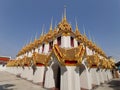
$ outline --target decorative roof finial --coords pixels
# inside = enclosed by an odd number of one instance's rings
[[[43,23],[41,35],[42,37],[44,34],[44,25]]]
[[[83,24],[84,36],[86,36],[85,28],[84,24]]]
[[[66,20],[66,5],[64,5],[64,20]]]
[[[75,17],[76,26],[76,30],[79,31],[77,21]]]
[[[92,40],[90,33],[89,31],[89,38],[91,42]]]
[[[37,31],[35,35],[35,40],[37,40]]]
[[[95,40],[94,36],[92,36],[93,42],[94,43],[96,43]]]
[[[52,27],[53,17],[51,19],[50,31],[52,31]]]

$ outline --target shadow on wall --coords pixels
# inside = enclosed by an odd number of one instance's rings
[[[109,87],[112,88],[114,89],[112,90],[120,90],[120,79],[118,80],[113,80],[108,83]]]
[[[0,90],[13,90],[13,86],[16,86],[13,84],[2,84],[4,85],[0,85]]]

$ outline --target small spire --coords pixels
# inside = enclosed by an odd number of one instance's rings
[[[41,35],[42,37],[44,34],[44,25],[43,23]]]
[[[32,43],[32,37],[31,35],[30,43]]]
[[[56,20],[54,30],[56,30],[57,26],[57,22]]]
[[[51,19],[50,30],[51,31],[52,31],[52,27],[53,17]]]
[[[89,38],[91,42],[92,40],[90,33],[89,31]]]
[[[63,12],[62,14],[62,22],[63,20]]]
[[[96,43],[95,40],[94,36],[92,36],[93,42],[94,43]]]
[[[76,27],[76,31],[79,31],[77,21],[75,17]]]
[[[64,5],[64,20],[66,20],[66,5]]]
[[[37,31],[35,35],[35,40],[37,40]]]
[[[86,36],[85,28],[84,24],[83,24],[84,36]]]

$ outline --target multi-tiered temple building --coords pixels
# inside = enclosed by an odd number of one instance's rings
[[[66,12],[64,12],[64,16],[62,19],[54,29],[52,27],[52,23],[48,32],[48,33],[44,34],[43,31],[39,39],[35,39],[34,42],[31,42],[20,50],[17,55],[16,60],[10,60],[7,64],[7,68],[6,70],[11,73],[13,73],[20,76],[21,77],[31,81],[40,85],[45,88],[55,90],[77,90],[86,89],[90,90],[91,89],[95,86],[105,82],[111,79],[112,79],[111,69],[114,67],[114,61],[110,59],[108,59],[103,50],[90,40],[89,40],[85,34],[83,36],[80,32],[77,23],[76,24],[76,28],[73,32],[72,27],[67,20],[66,16]]]

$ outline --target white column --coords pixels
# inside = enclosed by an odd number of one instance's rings
[[[43,82],[44,76],[45,67],[43,66],[37,66],[37,70],[36,70],[33,78],[33,82],[41,85],[42,86],[43,86]]]
[[[47,54],[49,50],[49,43],[46,43],[44,47],[44,53]]]
[[[76,39],[74,37],[74,47],[78,47],[78,43]]]
[[[91,90],[92,88],[92,80],[91,82],[92,78],[91,80],[91,74],[88,70],[88,68],[84,66],[83,69],[81,66],[80,69],[80,84],[81,88],[87,90]]]
[[[92,80],[92,84],[95,85],[100,85],[99,75],[97,71],[96,72],[96,68],[91,68],[90,72],[91,74]]]
[[[51,67],[47,67],[46,73],[45,76],[45,80],[44,87],[48,89],[56,88],[55,87],[55,81],[54,83],[55,79],[54,81],[53,71]]]
[[[104,83],[103,71],[102,73],[102,71],[104,70],[100,69],[98,72],[99,74],[100,83]]]
[[[79,67],[73,66],[65,66],[67,67],[62,66],[61,69],[61,82],[60,86],[61,84],[60,89],[63,90],[80,90],[80,82],[79,71]]]
[[[27,76],[27,80],[28,80],[32,81],[33,79],[33,71],[32,67],[28,67],[28,70],[26,74]]]
[[[107,72],[107,70],[104,70],[104,76],[106,83],[108,81]]]

